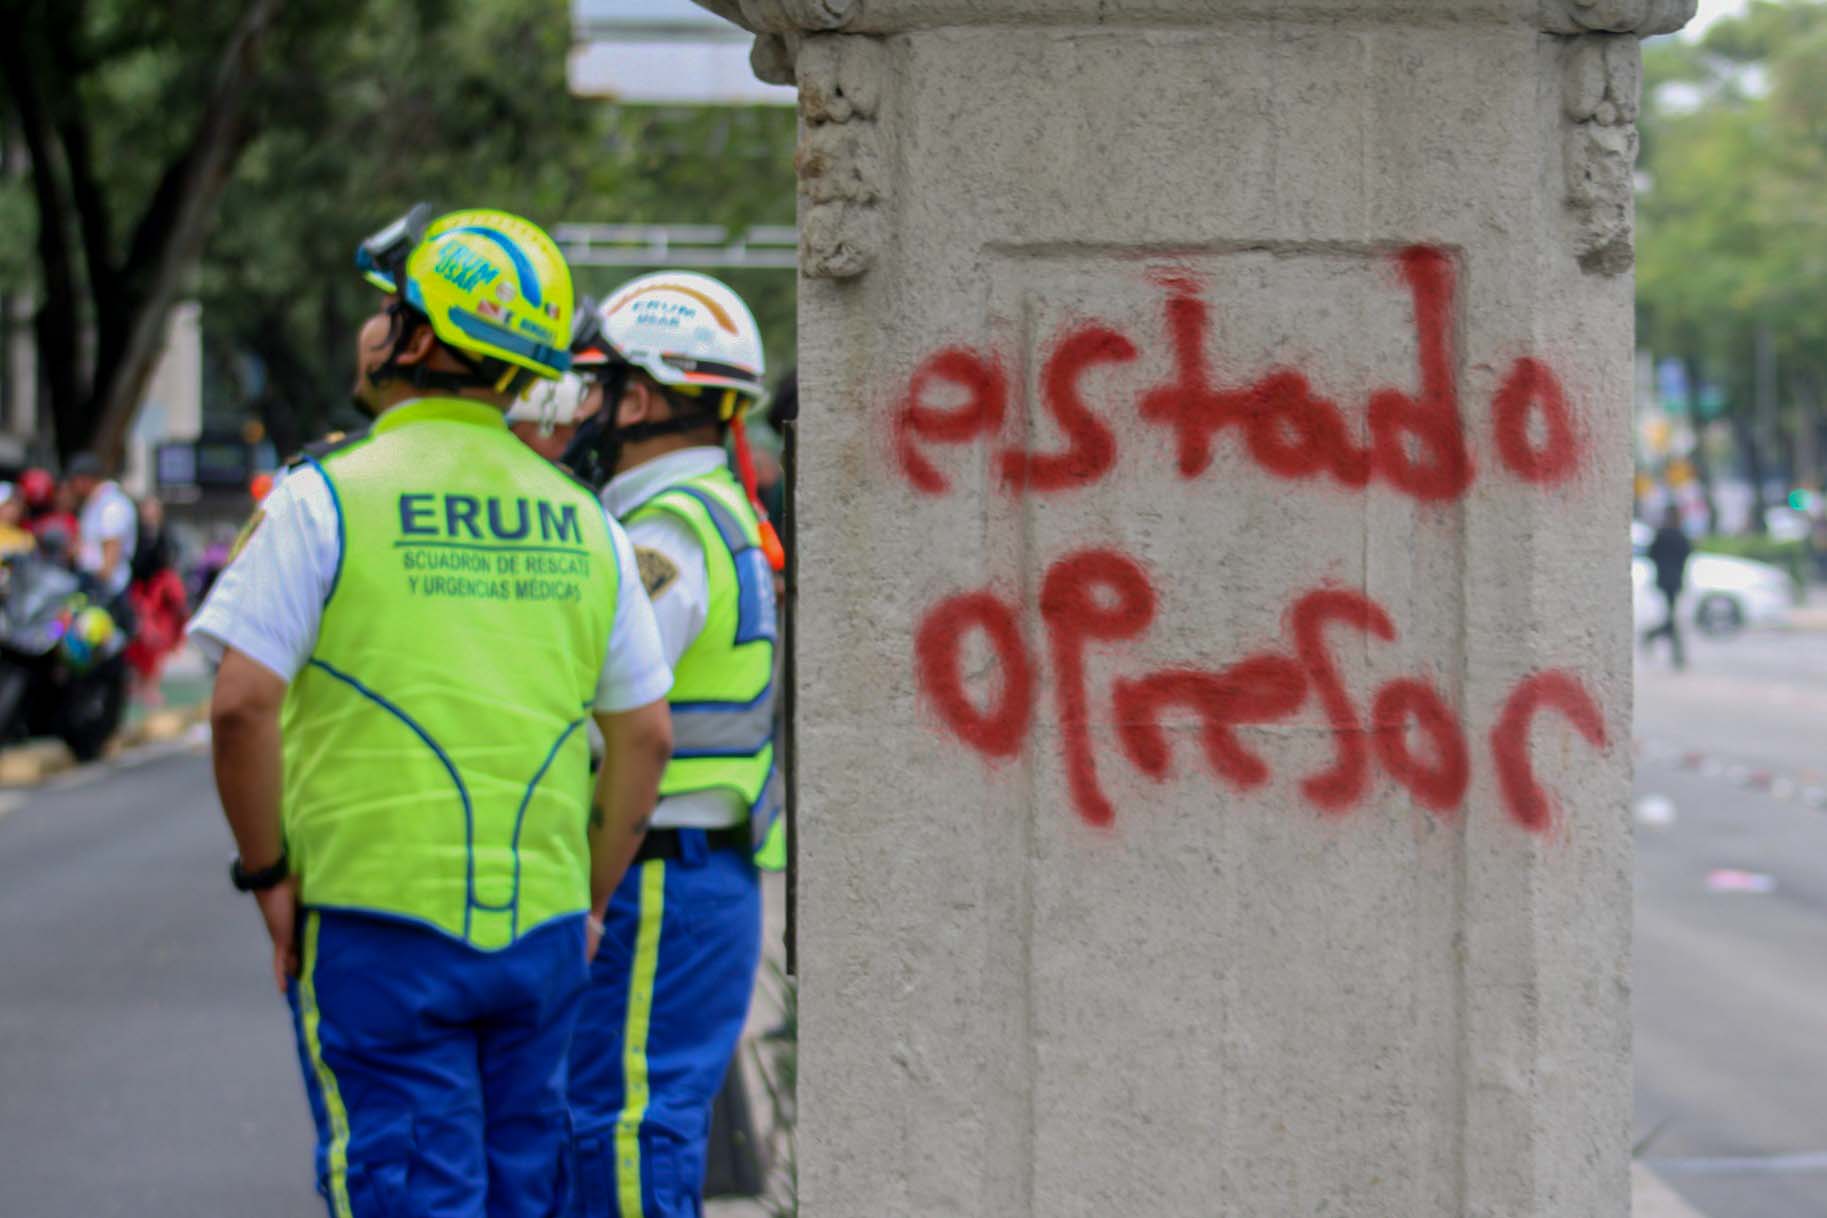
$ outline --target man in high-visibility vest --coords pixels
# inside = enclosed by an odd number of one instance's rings
[[[318,1136],[318,1179],[334,1218],[549,1218],[568,1205],[569,1120],[564,1101],[565,1059],[605,908],[640,840],[670,748],[667,666],[629,541],[591,493],[518,443],[503,416],[528,377],[556,377],[567,369],[573,284],[561,253],[541,229],[508,213],[464,210],[431,222],[420,209],[364,244],[357,262],[388,297],[359,334],[357,398],[377,415],[369,432],[304,458],[270,494],[190,630],[220,661],[211,707],[216,782],[238,849],[233,882],[256,895],[273,944],[275,975],[290,1000]],[[606,741],[606,761],[592,789],[584,724],[593,715]]]
[[[760,954],[761,906],[758,867],[783,867],[785,846],[774,757],[776,608],[771,564],[780,548],[747,487],[733,476],[722,444],[727,435],[745,466],[741,416],[764,397],[762,344],[750,310],[728,286],[701,274],[669,272],[636,279],[612,294],[573,348],[580,372],[590,377],[607,507],[627,527],[676,680],[671,695],[675,743],[650,832],[614,899],[573,1044],[569,1088],[576,1144],[578,1218],[699,1216],[710,1115],[746,1018]]]

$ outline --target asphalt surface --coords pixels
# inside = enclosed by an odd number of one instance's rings
[[[68,774],[35,791],[0,793],[0,1218],[193,1218],[237,1214],[314,1218],[324,1212],[310,1181],[311,1135],[287,1013],[268,981],[266,940],[251,904],[228,889],[223,872],[230,847],[200,754],[183,749]],[[1638,704],[1637,1131],[1647,1163],[1708,1218],[1820,1218],[1827,1213],[1827,721],[1827,631],[1748,635],[1724,644],[1694,643],[1691,670],[1674,674],[1660,655],[1640,659]],[[1719,873],[1754,891],[1713,892]]]
[[[1647,1164],[1708,1218],[1821,1218],[1827,1207],[1827,632],[1751,633],[1723,644],[1695,643],[1689,671],[1675,674],[1660,653],[1639,660],[1636,733],[1639,741],[1635,990],[1637,1137]]]
[[[190,1218],[257,1214],[280,1218],[323,1218],[311,1178],[311,1131],[285,1005],[271,985],[266,937],[252,904],[229,889],[225,869],[231,846],[201,758],[193,752],[71,773],[36,791],[5,795],[0,818],[0,1214],[7,1218]]]
[[[148,750],[129,760],[72,771],[34,790],[0,792],[0,1218],[325,1218],[313,1181],[313,1137],[287,1006],[271,984],[269,943],[252,902],[230,889],[226,869],[232,846],[199,744]],[[754,1202],[726,1199],[707,1203],[708,1218],[761,1218],[765,1211]],[[763,892],[770,927],[782,926],[785,888],[769,882]],[[750,1015],[751,1036],[778,1022],[778,1008],[764,998]],[[768,934],[768,958],[778,961],[778,933]],[[763,1105],[759,1081],[750,1079],[751,1104]]]

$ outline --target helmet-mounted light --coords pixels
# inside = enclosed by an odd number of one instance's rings
[[[435,212],[429,204],[421,202],[415,205],[403,215],[362,241],[356,252],[356,266],[370,284],[389,294],[396,294],[401,290],[407,258],[423,238]]]

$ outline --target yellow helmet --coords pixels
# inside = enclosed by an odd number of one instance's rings
[[[569,268],[552,237],[532,222],[506,212],[476,209],[449,213],[423,227],[428,210],[423,205],[361,244],[356,261],[368,281],[426,315],[437,338],[450,348],[504,362],[550,380],[568,371],[574,292]],[[510,372],[503,375],[497,388],[509,388],[518,378]]]

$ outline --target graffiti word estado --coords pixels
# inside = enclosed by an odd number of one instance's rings
[[[1454,263],[1444,250],[1416,245],[1399,252],[1394,262],[1411,301],[1418,363],[1415,388],[1379,387],[1367,391],[1364,409],[1369,445],[1354,441],[1339,404],[1315,392],[1308,375],[1294,368],[1273,367],[1251,382],[1224,383],[1206,353],[1212,318],[1195,279],[1185,274],[1163,274],[1165,338],[1175,361],[1171,380],[1142,390],[1133,401],[1140,418],[1172,433],[1179,476],[1193,480],[1210,468],[1218,439],[1234,432],[1254,465],[1274,476],[1294,480],[1327,478],[1344,488],[1362,489],[1377,481],[1424,503],[1455,500],[1470,489],[1475,473],[1453,372]],[[1055,339],[1040,370],[1040,399],[1066,441],[1063,450],[1039,453],[1005,443],[992,455],[999,480],[1010,492],[1058,492],[1094,484],[1115,468],[1118,442],[1109,424],[1084,400],[1080,380],[1095,366],[1128,364],[1140,354],[1131,337],[1099,321],[1073,325]],[[999,356],[956,345],[934,353],[917,367],[900,397],[893,418],[896,462],[915,490],[934,495],[947,493],[951,483],[934,461],[933,448],[998,439],[1008,413],[1010,381]],[[1551,486],[1568,480],[1579,464],[1579,441],[1565,391],[1551,368],[1527,355],[1512,362],[1491,403],[1497,457],[1510,474],[1532,485]],[[949,397],[955,405],[935,405],[934,397]]]
[[[1327,645],[1328,632],[1347,630],[1393,642],[1397,629],[1385,609],[1360,591],[1323,586],[1295,597],[1287,616],[1287,646],[1254,653],[1222,669],[1168,668],[1113,682],[1109,707],[1122,756],[1140,773],[1159,783],[1172,775],[1172,748],[1164,720],[1173,713],[1197,721],[1199,746],[1213,778],[1242,792],[1271,780],[1271,762],[1239,739],[1236,728],[1287,720],[1313,699],[1325,714],[1336,750],[1329,766],[1300,778],[1300,795],[1322,814],[1351,812],[1370,792],[1373,764],[1435,816],[1455,814],[1471,785],[1472,757],[1463,725],[1437,686],[1419,676],[1390,679],[1370,694],[1368,718],[1348,689]],[[1085,659],[1092,644],[1138,640],[1156,617],[1157,591],[1140,564],[1114,550],[1088,549],[1067,554],[1046,569],[1039,602],[1070,799],[1078,815],[1091,826],[1112,826],[1116,811],[1099,781]],[[914,639],[918,685],[948,732],[988,759],[1010,758],[1020,753],[1033,722],[1040,664],[1022,633],[1019,607],[987,590],[951,596],[926,611]],[[1554,825],[1555,803],[1534,774],[1529,755],[1530,732],[1541,713],[1552,710],[1596,749],[1610,743],[1602,711],[1581,681],[1565,671],[1551,669],[1520,680],[1507,697],[1487,739],[1504,810],[1521,828],[1544,834]],[[995,657],[999,689],[984,706],[966,689],[963,648],[980,634]]]

